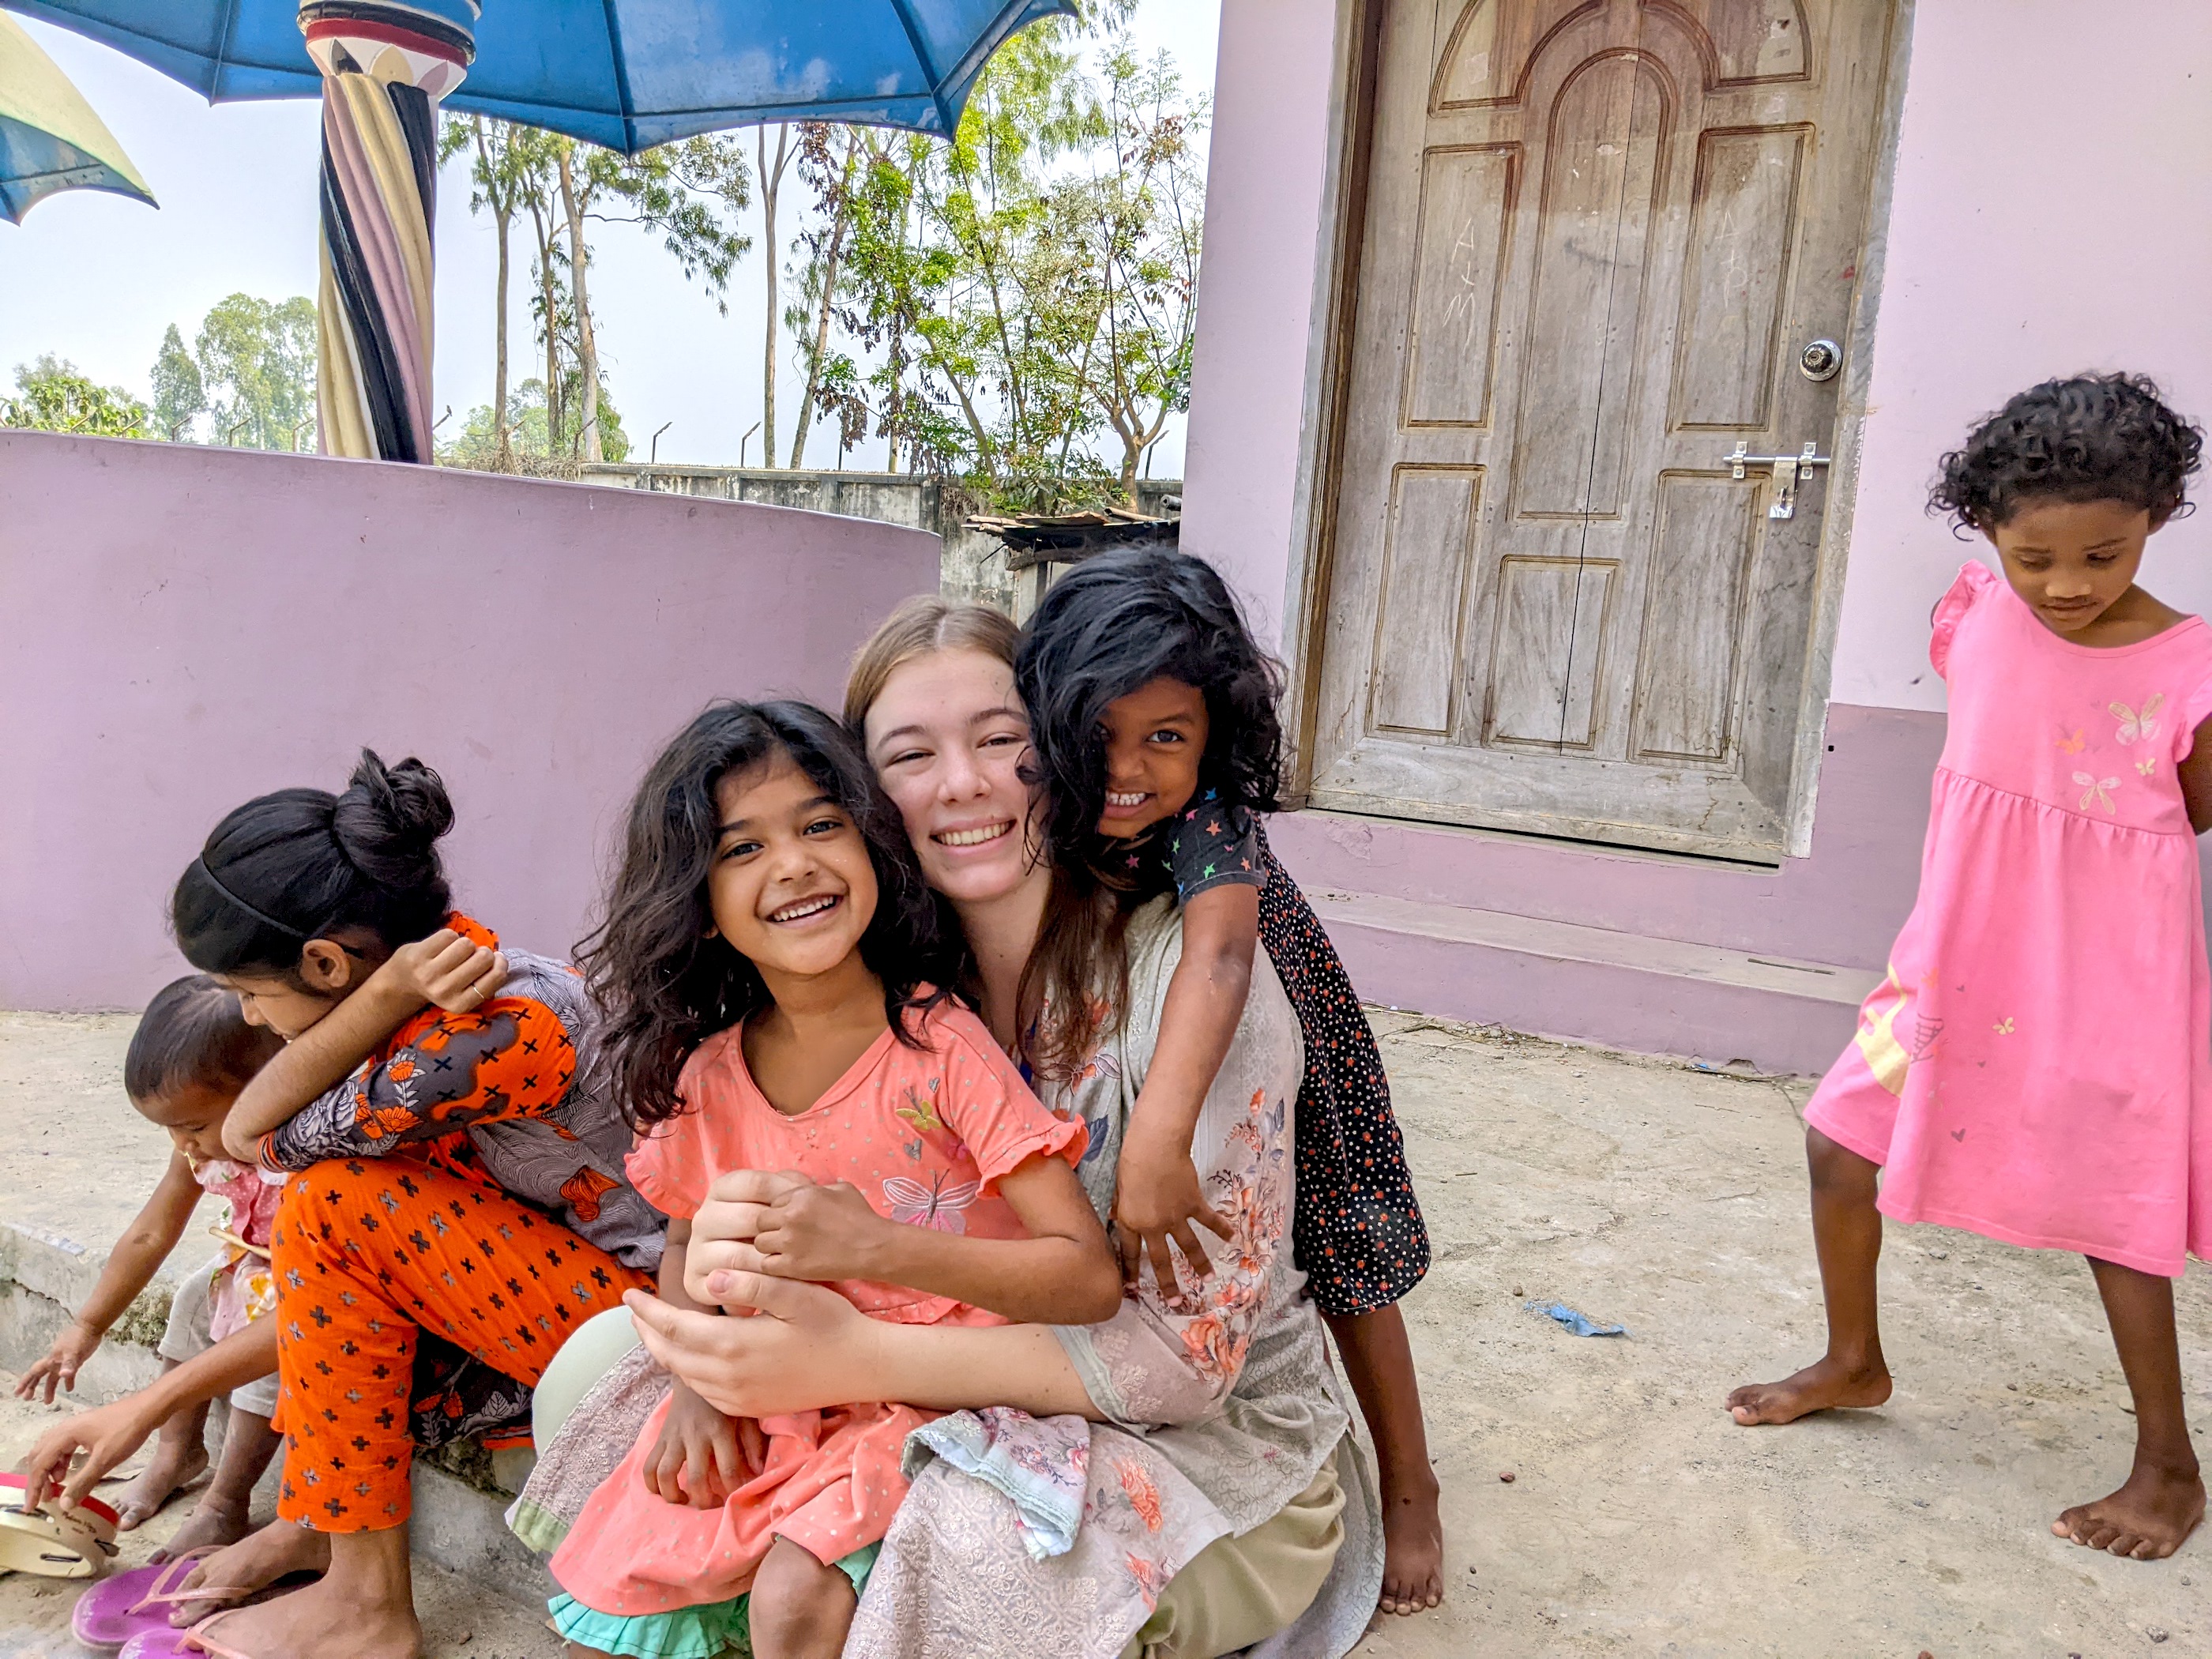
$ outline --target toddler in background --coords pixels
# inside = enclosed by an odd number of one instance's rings
[[[1783,1381],[1737,1388],[1727,1402],[1740,1425],[1782,1424],[1826,1408],[1880,1407],[1893,1392],[1875,1317],[1882,1218],[1942,1223],[2017,1245],[2078,1252],[2088,1257],[2132,1396],[2136,1430],[2133,1469],[2117,1492],[2063,1512],[2051,1530],[2075,1543],[2140,1559],[2169,1557],[2202,1519],[2206,1498],[2184,1411],[2172,1292],[2187,1255],[2212,1255],[2212,1006],[2196,837],[2212,822],[2212,629],[2135,585],[2148,538],[2182,511],[2203,439],[2142,378],[2113,374],[2049,381],[2017,395],[1946,458],[1930,503],[1992,544],[2002,574],[1968,562],[1936,609],[1929,659],[1949,689],[1947,741],[1936,772],[1918,896],[1857,1030],[1805,1109],[1814,1235],[1829,1324],[1826,1355]]]
[[[72,1391],[80,1369],[182,1239],[204,1192],[228,1200],[229,1216],[213,1231],[223,1242],[217,1255],[181,1280],[159,1349],[166,1371],[196,1356],[274,1308],[268,1245],[283,1182],[234,1162],[222,1149],[222,1127],[236,1097],[283,1044],[271,1031],[246,1024],[238,999],[204,975],[192,975],[169,984],[149,1005],[132,1036],[125,1060],[125,1090],[138,1113],[168,1133],[174,1151],[155,1191],[112,1250],[90,1297],[46,1353],[21,1376],[15,1395],[52,1402],[57,1387]],[[273,1374],[233,1391],[220,1463],[193,1513],[155,1561],[200,1547],[234,1543],[247,1532],[250,1495],[280,1443],[270,1425],[278,1386]],[[206,1471],[206,1403],[179,1411],[163,1424],[149,1465],[117,1498],[120,1530],[138,1527]]]

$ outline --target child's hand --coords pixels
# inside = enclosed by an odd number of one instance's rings
[[[58,1387],[73,1393],[78,1370],[99,1345],[101,1334],[74,1322],[56,1338],[46,1354],[24,1371],[15,1390],[15,1398],[28,1400],[37,1398],[40,1387],[44,1386],[43,1403],[52,1405]]]
[[[898,1224],[884,1219],[850,1182],[792,1187],[769,1205],[751,1242],[760,1256],[759,1271],[778,1277],[813,1281],[886,1277],[882,1248],[896,1241],[892,1231]]]
[[[474,1013],[495,995],[506,977],[507,964],[503,953],[476,944],[451,929],[442,929],[422,939],[400,946],[378,970],[397,991],[404,992],[421,1004],[433,1004],[450,1013]]]
[[[64,1419],[40,1438],[22,1466],[26,1479],[24,1505],[35,1508],[45,1498],[58,1490],[61,1509],[74,1508],[107,1473],[130,1458],[160,1426],[161,1418],[148,1416],[142,1395],[135,1395]]]
[[[1193,1221],[1225,1239],[1231,1236],[1231,1225],[1206,1203],[1187,1144],[1158,1143],[1133,1131],[1126,1139],[1118,1170],[1113,1236],[1127,1282],[1135,1284],[1143,1259],[1149,1254],[1160,1294],[1172,1309],[1186,1297],[1167,1245],[1171,1238],[1181,1250],[1194,1280],[1191,1291],[1211,1273],[1211,1262],[1189,1225]]]
[[[750,1419],[734,1419],[714,1409],[682,1382],[674,1383],[671,1403],[659,1440],[642,1466],[646,1489],[670,1503],[706,1510],[721,1505],[746,1477],[758,1473],[764,1461],[764,1447],[757,1422]]]

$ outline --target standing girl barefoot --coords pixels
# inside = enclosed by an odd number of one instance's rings
[[[690,1227],[718,1175],[762,1171],[762,1201],[748,1212],[747,1255],[769,1272],[829,1284],[874,1320],[915,1327],[1110,1318],[1121,1302],[1111,1252],[1073,1170],[1085,1132],[1040,1104],[979,1020],[925,982],[936,951],[936,911],[898,817],[851,737],[826,714],[800,703],[713,705],[668,746],[640,787],[605,925],[583,952],[595,995],[609,1011],[609,1068],[641,1139],[626,1166],[640,1191],[672,1218],[659,1297],[683,1309]],[[679,1382],[613,1474],[593,1492],[552,1559],[554,1621],[573,1653],[667,1659],[736,1650],[767,1659],[838,1655],[878,1548],[906,1490],[900,1457],[908,1433],[934,1413],[866,1401],[737,1422]]]
[[[1171,885],[1183,910],[1183,954],[1170,986],[1158,1040],[1121,1152],[1114,1218],[1117,1243],[1133,1284],[1146,1259],[1170,1304],[1182,1291],[1175,1261],[1200,1279],[1210,1271],[1200,1227],[1225,1238],[1230,1230],[1201,1189],[1192,1158],[1193,1128],[1244,1011],[1255,947],[1262,944],[1299,1018],[1306,1065],[1295,1116],[1296,1194],[1292,1231],[1297,1261],[1332,1333],[1379,1455],[1386,1547],[1381,1608],[1403,1615],[1437,1606],[1443,1596],[1439,1487],[1428,1458],[1418,1382],[1399,1302],[1427,1271],[1430,1249],[1379,1054],[1346,972],[1310,904],[1270,852],[1258,815],[1275,810],[1283,744],[1275,705],[1279,682],[1218,574],[1201,560],[1170,549],[1134,548],[1089,560],[1051,588],[1023,635],[1015,671],[1028,711],[1053,859],[1080,884],[1140,890]]]
[[[1937,770],[1918,901],[1895,945],[1887,980],[1863,1007],[1856,1036],[1806,1108],[1814,1227],[1830,1330],[1824,1358],[1782,1382],[1738,1388],[1727,1402],[1739,1424],[1781,1424],[1827,1407],[1880,1406],[1892,1392],[1877,1330],[1875,1289],[1883,1216],[1963,1227],[2005,1242],[2087,1255],[2134,1400],[2138,1431],[2133,1468],[2118,1492],[2063,1512],[2055,1534],[2136,1559],[2170,1556],[2201,1520],[2206,1498],[2185,1418],[2171,1285],[2187,1255],[2212,1255],[2212,1010],[2195,833],[2212,825],[2212,629],[2134,586],[2147,538],[2181,509],[2203,440],[2142,378],[2112,374],[2048,382],[2017,396],[1946,460],[1930,502],[1995,544],[2005,580],[1969,563],[1936,610],[1930,658],[1949,687],[1949,733]]]

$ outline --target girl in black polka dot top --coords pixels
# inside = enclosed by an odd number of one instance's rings
[[[1189,1153],[1198,1115],[1242,1015],[1255,945],[1262,945],[1302,1023],[1307,1066],[1296,1107],[1294,1246],[1380,1451],[1386,1523],[1385,1610],[1411,1613],[1441,1600],[1441,1528],[1414,1370],[1399,1302],[1425,1273],[1431,1255],[1379,1054],[1342,963],[1305,898],[1270,853],[1260,815],[1277,810],[1282,740],[1276,709],[1280,673],[1252,639],[1225,585],[1208,564],[1171,548],[1143,545],[1091,558],[1053,586],[1024,632],[1015,672],[1030,719],[1042,817],[1056,866],[1078,884],[1175,892],[1184,910],[1183,953],[1171,981],[1156,1053],[1125,1133],[1114,1218],[1116,1243],[1131,1278],[1147,1258],[1164,1293],[1179,1292],[1178,1274],[1207,1271],[1200,1227],[1226,1237],[1230,1228],[1207,1203]]]

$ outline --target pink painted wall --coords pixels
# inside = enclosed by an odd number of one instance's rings
[[[295,783],[338,788],[363,744],[391,758],[417,753],[445,775],[460,819],[447,847],[461,903],[516,945],[565,955],[593,901],[610,831],[657,744],[711,697],[787,693],[835,701],[849,654],[889,608],[937,585],[939,538],[919,532],[778,508],[386,465],[0,431],[0,1007],[61,1010],[135,1006],[184,966],[163,932],[167,890],[222,813],[255,793]]]
[[[1187,440],[1181,545],[1209,559],[1237,586],[1255,628],[1272,647],[1279,643],[1301,485],[1303,420],[1317,379],[1306,347],[1323,293],[1316,287],[1324,249],[1323,193],[1331,167],[1330,111],[1336,98],[1337,6],[1329,0],[1224,0],[1209,162],[1207,201]]]

